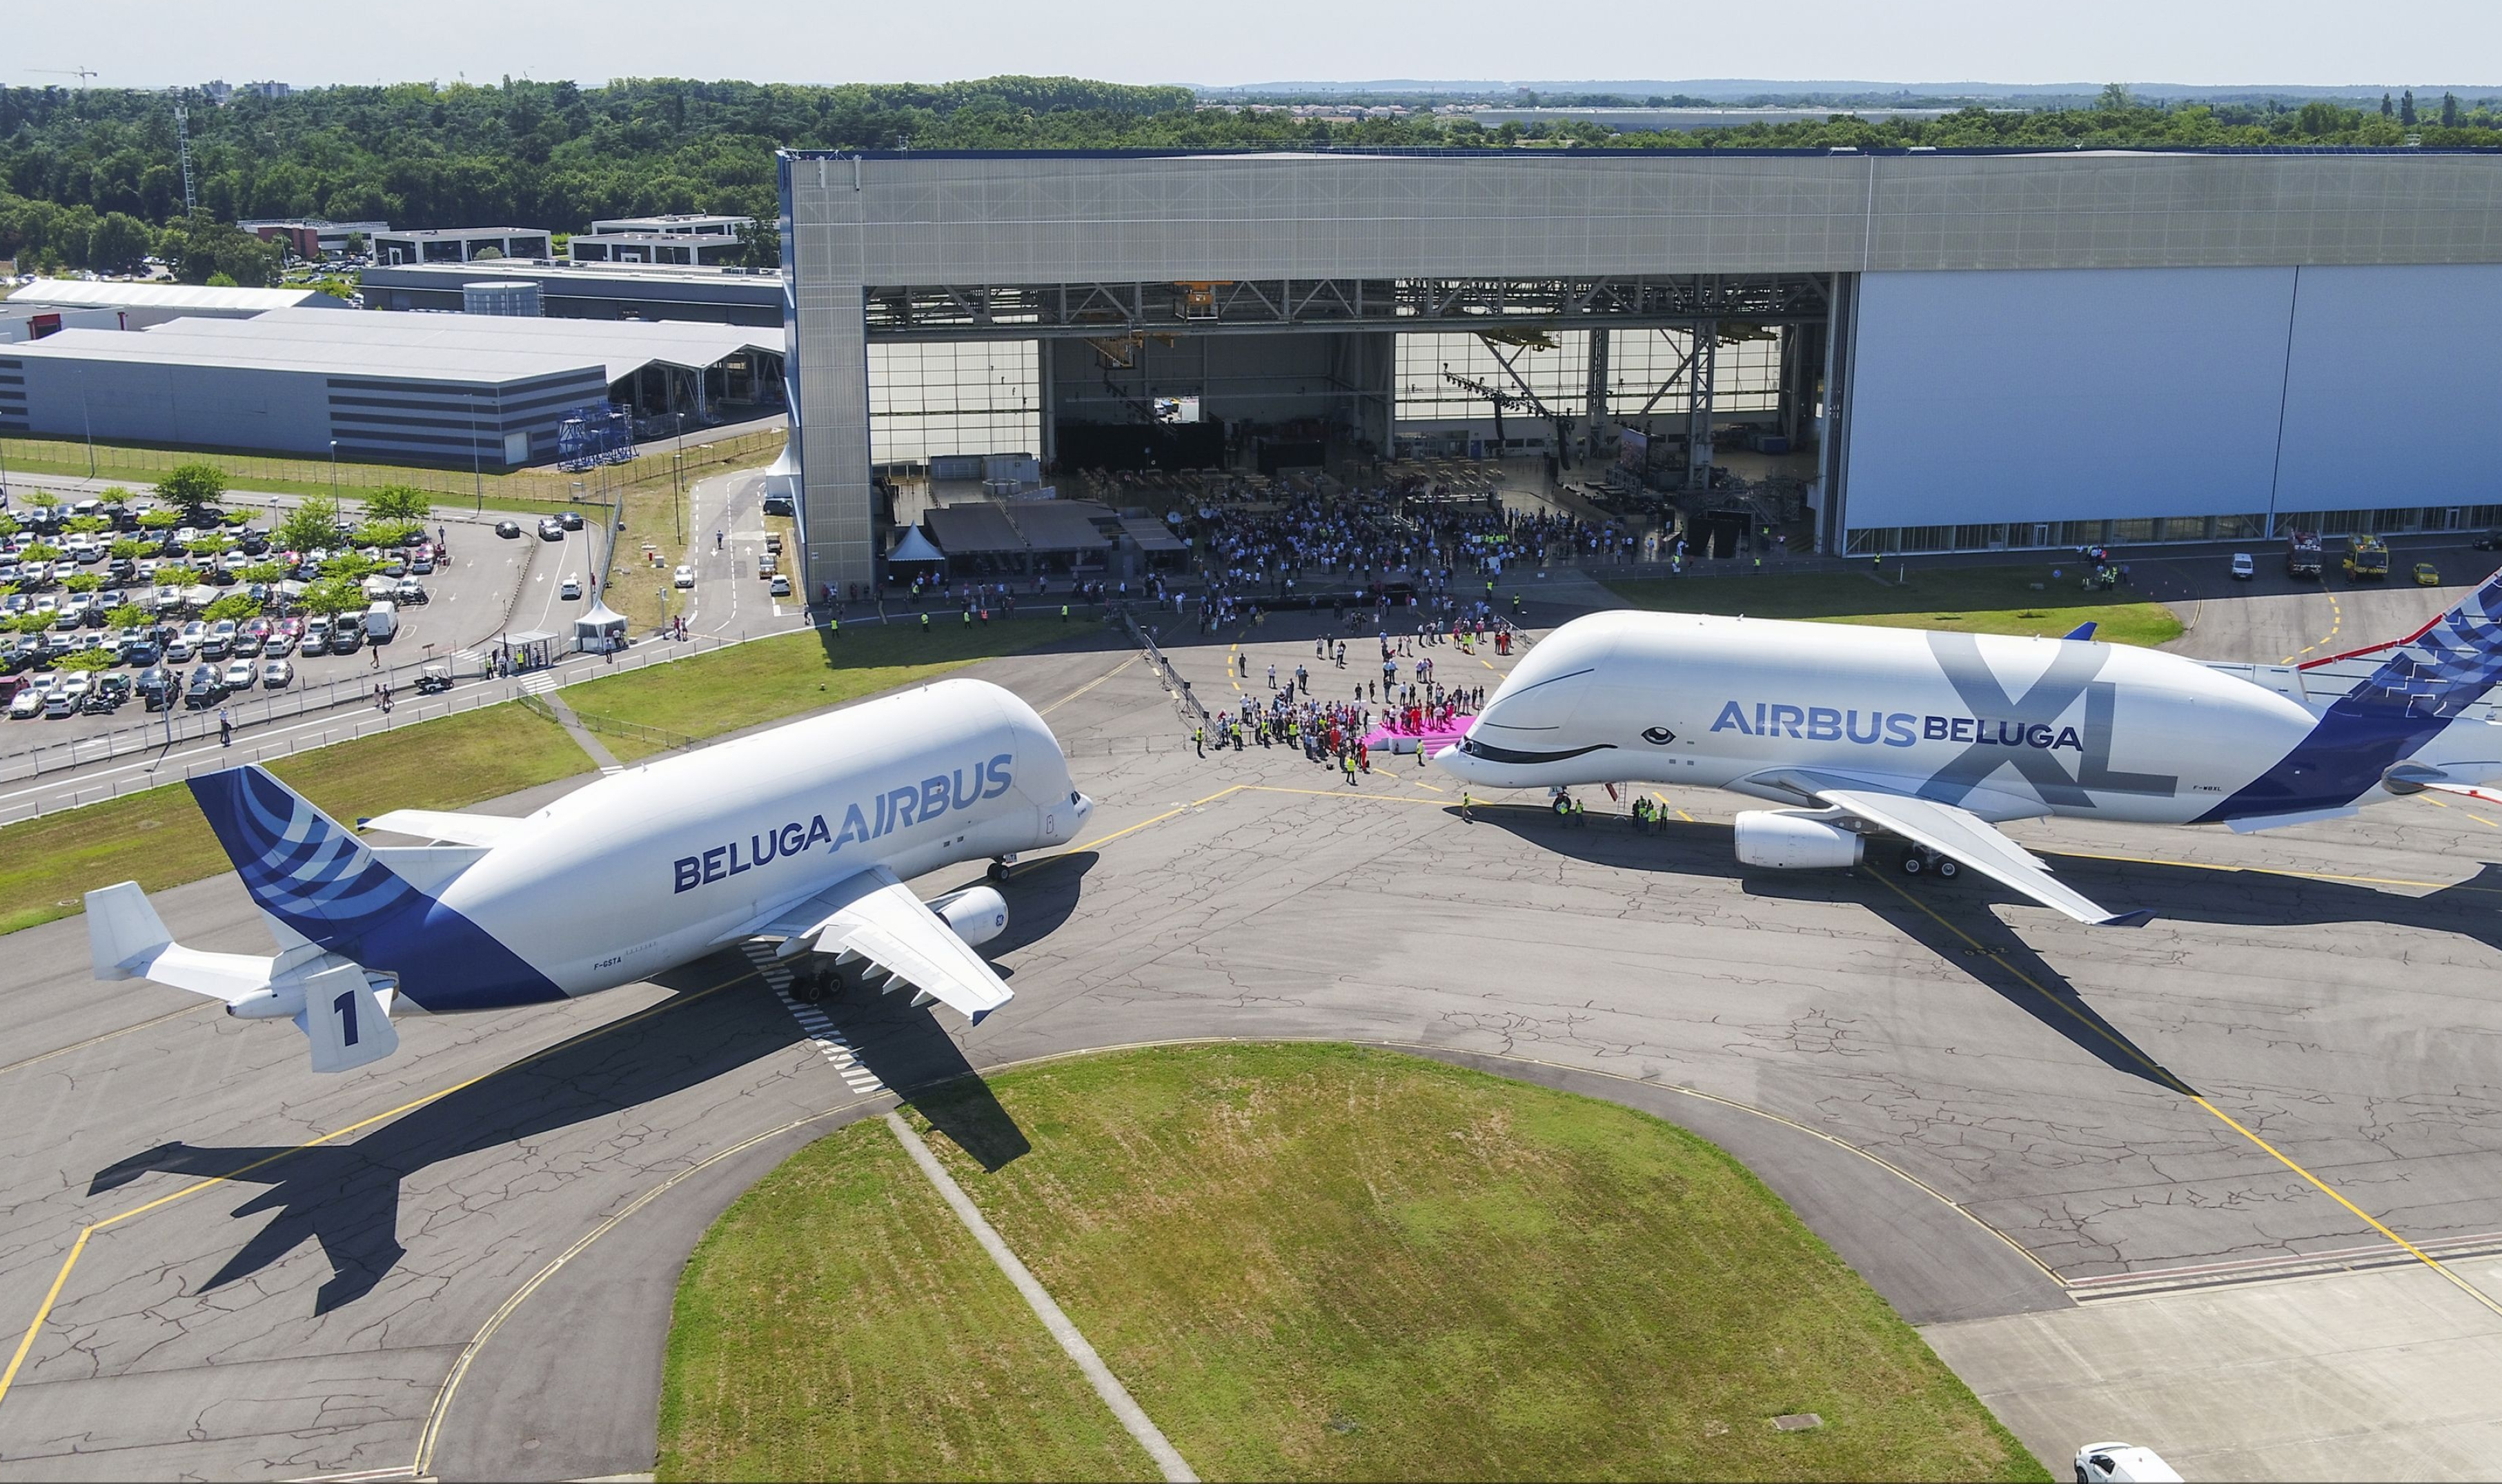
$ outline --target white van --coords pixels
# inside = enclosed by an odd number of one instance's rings
[[[2079,1449],[2073,1464],[2077,1484],[2180,1484],[2181,1476],[2152,1450],[2121,1441],[2091,1443]]]
[[[363,617],[362,625],[368,639],[375,642],[388,641],[395,635],[397,621],[395,603],[385,600],[373,602]]]

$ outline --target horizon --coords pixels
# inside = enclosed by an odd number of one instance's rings
[[[1995,91],[2095,91],[2113,79],[2135,88],[2323,93],[2502,89],[2502,84],[2381,82],[2478,54],[2502,55],[2502,8],[2468,0],[2429,0],[2357,27],[2351,9],[2320,0],[2209,0],[2191,8],[2155,0],[2109,0],[2089,15],[2014,13],[1985,0],[1903,0],[1876,12],[1851,0],[1795,0],[1777,58],[1755,37],[1709,33],[1666,39],[1660,8],[1634,0],[1585,0],[1569,15],[1530,23],[1496,0],[1402,0],[1351,10],[1321,0],[1275,0],[1257,32],[1213,21],[1078,32],[1053,12],[998,0],[912,9],[872,9],[758,0],[726,24],[690,26],[682,9],[652,0],[612,0],[592,25],[576,15],[541,9],[497,14],[487,27],[448,22],[436,13],[369,12],[343,25],[331,8],[309,0],[263,0],[241,27],[228,16],[171,11],[136,0],[96,0],[15,17],[0,84],[18,86],[163,87],[270,80],[303,87],[420,82],[490,84],[507,76],[588,85],[642,77],[835,86],[843,83],[943,83],[1005,75],[1053,76],[1212,91],[1496,88]],[[1687,80],[1571,80],[1594,51],[1665,55],[1672,49]],[[1492,36],[1517,72],[1548,75],[1550,83],[1477,79]]]

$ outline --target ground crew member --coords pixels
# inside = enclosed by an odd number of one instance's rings
[[[920,628],[926,633],[930,630],[930,615],[924,611],[920,616]]]
[[[1345,780],[1348,786],[1352,787],[1356,785],[1356,766],[1354,758],[1352,754],[1341,755],[1340,760],[1345,774]]]
[[[829,635],[838,639],[840,628],[840,620],[838,615],[829,619]]]
[[[972,623],[972,614],[970,609],[966,609],[960,616],[964,624],[968,627]]]
[[[1197,746],[1197,753],[1200,758],[1204,759],[1204,725],[1202,725],[1195,728],[1195,742]]]
[[[1065,603],[1061,605],[1060,612],[1061,621],[1065,624],[1069,617],[1069,605]]]
[[[1460,811],[1463,822],[1473,823],[1472,806],[1473,802],[1471,794],[1464,788],[1460,804]]]

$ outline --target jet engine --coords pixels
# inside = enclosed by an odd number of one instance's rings
[[[970,888],[933,900],[928,904],[968,946],[978,948],[1003,931],[1007,922],[1007,906],[998,891],[986,886]]]
[[[1738,860],[1743,864],[1779,869],[1846,868],[1858,864],[1864,855],[1865,837],[1819,815],[1794,811],[1749,811],[1737,814],[1735,825],[1735,849]]]

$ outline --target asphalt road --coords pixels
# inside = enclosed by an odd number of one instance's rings
[[[1097,809],[1098,840],[1019,871],[998,958],[1019,997],[976,1031],[871,995],[830,1006],[862,1062],[890,1088],[1077,1049],[1199,1036],[1327,1036],[1405,1046],[1631,1102],[1696,1129],[1737,1152],[1910,1319],[1940,1328],[2054,1322],[2098,1283],[2149,1292],[2313,1257],[2427,1279],[2429,1312],[2486,1312],[2388,1240],[2392,1232],[2448,1261],[2502,1244],[2502,927],[2501,815],[2410,804],[2258,837],[2054,822],[2014,830],[2097,900],[2160,910],[2139,932],[2087,929],[1974,881],[1908,883],[1876,873],[1748,874],[1731,859],[1728,796],[1665,791],[1677,822],[1643,837],[1594,802],[1589,827],[1567,831],[1529,800],[1464,825],[1435,774],[1386,767],[1351,790],[1284,750],[1193,757],[1172,704],[1144,663],[1101,648],[981,666],[1048,711]],[[178,992],[92,983],[75,920],[13,935],[0,980],[0,1119],[19,1134],[0,1149],[0,1341],[44,1312],[0,1412],[0,1477],[286,1476],[420,1466],[446,1478],[586,1476],[650,1467],[661,1346],[678,1265],[719,1209],[798,1142],[887,1101],[853,1092],[739,956],[726,955],[659,986],[481,1019],[406,1021],[400,1056],[360,1075],[315,1079],[290,1029],[217,1017]],[[261,933],[231,877],[163,894],[169,925],[199,947],[251,947]],[[1228,696],[1229,645],[1166,635],[1200,695]],[[994,1161],[1014,1157],[1026,1135],[994,1109],[948,1130]],[[1311,654],[1288,618],[1248,651],[1251,685]],[[1446,683],[1473,663],[1439,650]],[[2325,626],[2297,600],[2284,624]]]

